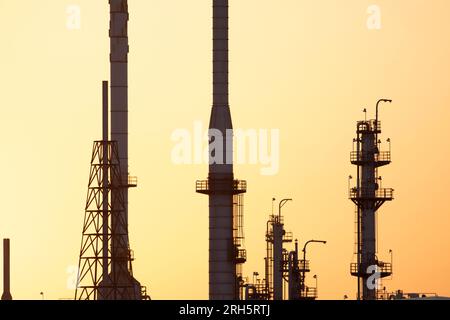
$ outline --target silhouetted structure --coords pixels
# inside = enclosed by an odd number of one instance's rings
[[[107,83],[103,82],[103,141],[95,141],[91,163],[91,170],[80,257],[79,278],[76,293],[76,299],[96,299],[137,300],[149,298],[144,287],[133,277],[131,264],[133,259],[133,255],[130,249],[128,231],[128,189],[137,186],[137,178],[129,176],[128,169],[128,54],[129,50],[128,39],[128,23],[129,17],[127,0],[109,0],[110,10],[110,61],[111,83],[111,142],[108,137],[108,92]]]
[[[12,300],[12,296],[10,290],[10,239],[3,239],[3,282],[4,286],[3,293],[1,297],[1,300]]]
[[[242,291],[242,265],[246,260],[246,252],[243,248],[243,235],[242,228],[243,214],[242,207],[243,195],[246,191],[246,181],[234,180],[233,167],[233,141],[231,116],[228,97],[228,0],[213,0],[213,103],[209,127],[210,154],[209,173],[208,180],[196,182],[196,192],[209,195],[209,299],[214,300],[231,300],[240,298]]]
[[[392,264],[384,262],[378,260],[376,239],[377,233],[376,218],[377,210],[387,201],[393,200],[393,188],[381,188],[381,177],[378,176],[378,168],[387,165],[391,162],[391,155],[390,151],[379,151],[380,142],[377,135],[381,133],[381,126],[378,117],[378,107],[381,102],[391,102],[391,100],[382,99],[377,102],[376,109],[376,116],[375,120],[366,120],[357,122],[357,136],[354,140],[354,146],[350,156],[352,164],[357,165],[356,187],[349,189],[349,197],[356,205],[356,234],[357,238],[356,243],[356,252],[357,262],[351,264],[350,271],[352,276],[358,277],[358,288],[357,299],[372,300],[377,299],[377,283],[369,279],[375,272],[379,273],[380,279],[392,275]]]
[[[296,239],[294,250],[288,251],[284,246],[285,243],[290,243],[294,240],[291,232],[287,232],[284,228],[284,218],[281,213],[281,209],[290,199],[282,199],[279,204],[278,214],[272,214],[267,222],[266,239],[265,279],[254,278],[252,283],[245,284],[245,300],[313,300],[317,298],[317,288],[306,286],[306,273],[310,272],[309,262],[306,258],[306,244],[313,242],[320,242],[325,243],[325,241],[311,240],[305,243],[303,259],[299,257],[298,242]],[[287,288],[287,296],[285,293]],[[254,275],[259,275],[255,272]]]
[[[128,189],[137,186],[137,177],[129,177],[128,154],[128,55],[129,51],[128,36],[128,23],[129,17],[127,0],[109,0],[110,8],[110,28],[109,32],[110,40],[110,60],[111,92],[111,140],[116,142],[120,169],[120,175],[111,177],[113,185],[123,187],[114,189],[110,192],[121,194],[112,196],[112,206],[114,211],[120,212],[120,220],[124,223],[117,223],[118,233],[122,239],[119,241],[112,241],[112,246],[113,256],[120,257],[113,262],[112,270],[117,270],[124,273],[128,268],[128,264],[131,264],[132,254],[129,249],[128,220]],[[130,275],[132,274],[121,273],[115,275],[124,286],[133,286],[140,289],[140,283]],[[140,291],[136,289],[134,294],[125,298],[129,299],[141,299]],[[113,225],[115,216],[113,216]]]
[[[123,194],[119,191],[129,186],[121,181],[121,170],[117,142],[108,140],[108,82],[103,81],[103,140],[94,142],[92,155],[82,239],[79,262],[79,275],[74,299],[113,300],[130,300],[147,298],[146,289],[139,284],[133,277],[132,268],[132,254],[125,236],[128,232],[127,224],[124,213],[125,205]]]
[[[266,275],[268,291],[274,300],[283,300],[283,277],[287,271],[287,266],[286,252],[284,248],[284,243],[292,242],[293,238],[292,233],[284,231],[284,222],[283,216],[281,213],[281,207],[290,199],[286,199],[280,203],[278,215],[271,215],[269,221],[267,222],[266,239]]]

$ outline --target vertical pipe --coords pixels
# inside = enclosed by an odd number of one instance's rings
[[[3,239],[3,254],[4,252],[3,260],[4,264],[3,269],[4,273],[3,274],[4,288],[1,300],[12,300],[12,297],[10,291],[10,239]]]
[[[102,115],[103,123],[102,127],[103,131],[103,147],[102,170],[103,177],[102,186],[102,205],[102,216],[103,224],[102,229],[103,233],[102,262],[103,267],[102,270],[102,278],[104,282],[108,277],[108,258],[109,240],[108,242],[109,234],[109,224],[108,220],[109,216],[108,184],[109,178],[108,157],[109,159],[108,150],[108,134],[109,130],[108,125],[108,82],[103,80],[102,87],[103,109]]]
[[[102,114],[102,139],[104,143],[108,142],[109,136],[108,138],[109,133],[108,112],[108,99],[109,101],[108,92],[108,81],[103,81],[102,84],[102,107],[103,105]]]

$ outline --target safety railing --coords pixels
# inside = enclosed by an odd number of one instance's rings
[[[310,270],[310,261],[308,260],[299,260],[298,263],[298,267],[301,272],[309,272]]]
[[[236,262],[239,263],[243,263],[247,260],[247,256],[246,251],[245,249],[236,249]]]
[[[293,240],[293,233],[291,232],[286,232],[283,236],[283,242],[292,242]]]
[[[197,180],[196,183],[196,192],[201,193],[214,193],[212,192],[221,193],[231,192],[234,194],[245,193],[247,189],[247,182],[244,180],[232,180],[234,181],[226,180],[215,180],[211,182],[210,180]]]
[[[311,299],[316,299],[318,296],[318,292],[317,288],[307,286],[303,292],[302,293],[302,298]]]
[[[372,200],[370,199],[377,200],[389,200],[393,199],[394,193],[394,189],[390,188],[383,188],[375,190],[372,189],[362,188],[359,189],[355,187],[356,188],[351,188],[349,191],[349,198],[353,200],[357,200],[361,199]]]
[[[383,151],[375,154],[367,153],[360,151],[352,151],[350,155],[350,159],[351,163],[361,163],[374,161],[375,162],[390,162],[391,160],[391,152],[389,151]]]
[[[128,176],[127,183],[128,186],[133,187],[137,186],[138,182],[138,180],[137,176]]]
[[[357,124],[357,129],[358,133],[367,132],[374,132],[376,131],[381,132],[381,123],[380,121],[372,120],[367,120],[363,121],[358,121]]]
[[[379,261],[377,264],[377,268],[376,272],[380,273],[381,277],[387,276],[392,274],[392,264],[390,263],[383,262]],[[350,266],[350,273],[353,275],[360,275],[373,273],[373,270],[372,272],[368,272],[368,270],[363,270],[363,267],[357,263],[351,263]]]
[[[378,272],[379,272],[383,275],[388,275],[392,274],[392,265],[391,263],[383,262],[379,261],[381,262],[378,262]]]

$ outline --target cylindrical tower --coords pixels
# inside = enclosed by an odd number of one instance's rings
[[[281,213],[281,209],[287,201],[293,200],[291,199],[284,199],[280,201],[278,214],[271,214],[266,225],[266,246],[267,250],[265,259],[266,265],[265,275],[268,297],[269,299],[278,300],[284,300],[284,279],[288,276],[289,268],[289,252],[284,248],[284,244],[292,242],[293,237],[291,232],[286,232],[284,225],[284,218]]]
[[[354,140],[356,149],[351,152],[351,163],[357,166],[356,187],[350,188],[350,199],[357,205],[357,231],[356,250],[357,262],[351,264],[351,275],[358,277],[358,299],[371,300],[377,299],[378,282],[381,278],[389,276],[392,272],[392,264],[379,261],[377,256],[376,223],[376,218],[377,210],[381,207],[384,202],[393,200],[393,189],[389,188],[381,188],[380,183],[381,179],[378,175],[378,168],[389,164],[391,160],[391,156],[390,151],[379,151],[379,145],[378,136],[381,132],[381,126],[378,120],[378,102],[377,104],[377,116],[375,120],[366,120],[357,122],[357,138]],[[379,102],[387,102],[390,100],[381,100]]]
[[[109,0],[110,6],[110,66],[111,88],[111,141],[117,141],[121,175],[121,181],[114,181],[115,185],[128,186],[128,174],[129,170],[128,165],[128,54],[129,50],[128,41],[128,21],[129,17],[127,0]],[[124,187],[112,192],[120,192],[125,206],[123,221],[128,221],[128,188]],[[120,230],[123,238],[123,243],[129,243],[127,230]]]
[[[232,125],[228,93],[228,0],[213,0],[213,100],[209,128],[209,152],[210,156],[208,181],[198,181],[196,187],[197,192],[209,195],[209,299],[214,300],[231,300],[239,298],[239,281],[237,277],[237,266],[244,262],[237,247],[233,232],[234,221],[233,212],[233,196],[246,192],[246,185],[245,181],[234,180],[233,169],[233,142]]]

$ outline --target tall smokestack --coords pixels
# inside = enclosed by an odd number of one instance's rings
[[[3,259],[4,265],[3,269],[4,275],[4,288],[1,300],[12,300],[12,297],[10,291],[10,240],[8,239],[4,239],[3,242],[3,251],[4,255]]]
[[[239,287],[238,264],[243,263],[238,258],[239,250],[235,241],[233,231],[233,196],[245,192],[245,182],[234,180],[233,167],[233,149],[232,124],[228,93],[228,73],[229,69],[228,60],[228,0],[213,0],[213,102],[209,127],[209,153],[210,157],[208,181],[198,181],[196,186],[197,192],[209,195],[209,299],[214,300],[230,300],[239,299]]]
[[[128,54],[129,50],[128,41],[128,21],[129,17],[127,0],[109,0],[110,6],[110,58],[111,104],[111,140],[117,142],[121,173],[122,175],[120,183],[126,185],[128,182],[128,94]],[[124,220],[128,222],[128,188],[122,188],[117,192],[121,192],[125,206],[125,213]],[[128,233],[124,232],[124,242],[128,243]]]
[[[227,130],[232,129],[231,115],[229,106],[228,85],[228,71],[229,67],[228,60],[228,0],[213,0],[213,103],[209,128],[219,130],[222,134],[222,141],[217,144],[222,144],[223,156],[216,154],[216,163],[209,163],[209,181],[211,189],[224,189],[222,193],[211,193],[209,197],[210,217],[209,228],[210,232],[209,249],[210,254],[209,261],[209,295],[211,300],[229,300],[236,299],[236,269],[234,261],[233,224],[233,207],[232,184],[234,179],[232,163],[226,161],[233,158],[233,150],[232,141],[227,141],[226,136]],[[210,133],[210,143],[212,138]]]
[[[113,179],[112,184],[119,187],[112,190],[112,210],[115,212],[121,212],[120,216],[112,215],[112,228],[114,235],[112,241],[112,273],[110,276],[118,287],[133,287],[129,294],[122,295],[122,298],[129,299],[141,299],[141,287],[138,281],[133,278],[130,266],[132,258],[129,248],[128,223],[128,188],[137,186],[133,183],[129,183],[128,152],[128,55],[129,51],[128,36],[128,23],[129,17],[127,0],[109,0],[110,8],[110,52],[111,110],[111,140],[117,142],[121,176],[119,181],[114,181],[118,178]]]

